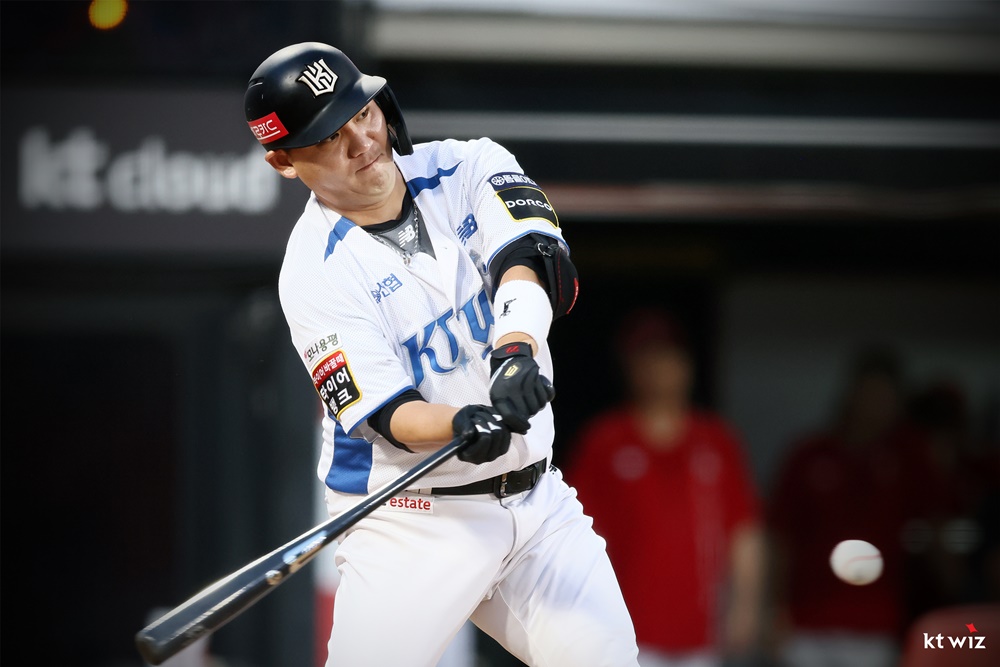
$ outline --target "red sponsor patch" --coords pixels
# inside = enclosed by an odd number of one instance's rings
[[[340,413],[345,409],[360,400],[362,395],[353,377],[345,354],[341,349],[322,359],[312,371],[312,379],[316,389],[327,408],[339,419]]]
[[[249,127],[259,141],[263,144],[269,143],[288,135],[289,133],[280,120],[275,112],[273,112],[264,117],[248,122]]]

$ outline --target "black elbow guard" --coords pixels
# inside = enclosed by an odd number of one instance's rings
[[[578,273],[568,254],[559,243],[553,240],[547,247],[541,241],[538,245],[538,250],[545,258],[545,266],[547,273],[548,288],[553,309],[553,320],[569,313],[575,305],[578,296],[579,286]]]
[[[578,273],[567,252],[554,237],[541,234],[530,234],[511,243],[501,251],[492,263],[490,269],[493,280],[494,296],[501,277],[510,267],[521,265],[531,268],[545,284],[553,310],[553,320],[571,311],[577,299],[579,286]]]

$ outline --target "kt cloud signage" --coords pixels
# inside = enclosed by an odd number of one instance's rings
[[[5,90],[3,98],[2,186],[0,231],[5,255],[62,252],[78,254],[207,255],[220,254],[280,258],[290,228],[304,204],[307,192],[300,184],[280,178],[263,160],[264,152],[248,130],[242,112],[242,91],[168,90],[140,91],[62,90]]]

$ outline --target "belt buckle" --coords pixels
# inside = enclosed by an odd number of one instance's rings
[[[498,486],[496,492],[497,498],[502,498],[507,497],[507,483],[508,473],[505,473],[500,476]]]

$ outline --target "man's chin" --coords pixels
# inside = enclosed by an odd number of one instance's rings
[[[395,168],[392,160],[384,161],[380,160],[367,168],[357,173],[359,182],[365,186],[375,189],[391,188],[395,174]]]

